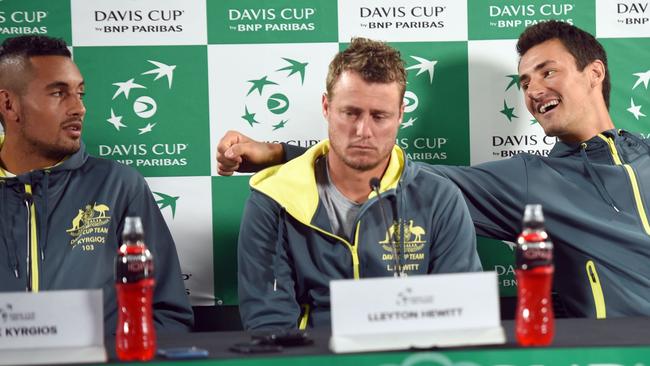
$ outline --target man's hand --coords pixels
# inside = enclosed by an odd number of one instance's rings
[[[255,172],[271,165],[279,164],[282,160],[283,150],[281,144],[265,143],[254,140],[236,131],[231,130],[224,135],[219,142],[217,148],[217,166],[219,175],[229,176],[236,172]]]

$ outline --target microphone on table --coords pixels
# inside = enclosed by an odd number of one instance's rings
[[[387,229],[388,239],[392,250],[392,254],[394,262],[394,267],[393,271],[395,277],[405,277],[408,275],[402,271],[402,268],[400,264],[400,251],[397,245],[393,239],[393,235],[390,231],[390,227],[388,224],[387,216],[384,207],[384,201],[381,195],[379,190],[380,182],[379,178],[375,177],[370,179],[369,184],[370,188],[376,193],[378,198],[378,202],[382,216],[384,224]],[[398,220],[397,230],[401,233],[401,224]]]

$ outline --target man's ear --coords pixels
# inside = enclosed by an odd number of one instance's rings
[[[604,63],[600,60],[595,60],[587,66],[588,70],[588,74],[590,78],[590,84],[592,88],[597,86],[601,84],[605,78],[606,73],[606,69]]]
[[[0,89],[0,116],[1,114],[5,123],[5,129],[8,122],[13,122],[18,120],[19,113],[19,104],[18,99],[16,94],[8,90],[4,89]]]
[[[322,98],[322,113],[325,118],[329,117],[328,116],[329,110],[329,103],[327,93],[323,93]]]

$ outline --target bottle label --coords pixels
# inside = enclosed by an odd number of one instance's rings
[[[542,266],[549,266],[553,264],[553,244],[549,241],[544,241],[540,242],[525,242],[517,244],[516,262],[517,268],[524,269],[524,270]]]
[[[116,263],[116,283],[134,283],[144,279],[153,278],[153,262],[151,258],[143,254],[139,255],[127,255],[118,257]]]

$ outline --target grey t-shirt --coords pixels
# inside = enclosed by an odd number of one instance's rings
[[[355,220],[359,212],[362,205],[349,199],[342,194],[331,181],[326,156],[324,156],[315,161],[315,172],[316,182],[320,199],[323,203],[329,218],[332,229],[332,233],[349,241],[353,234]]]

